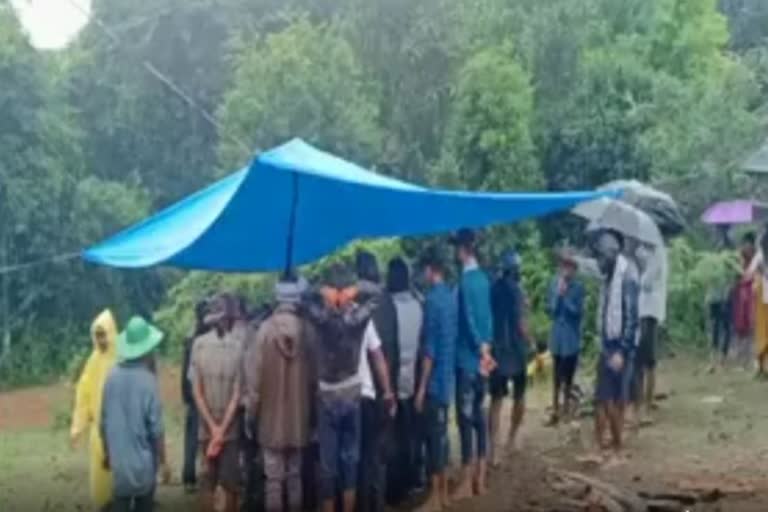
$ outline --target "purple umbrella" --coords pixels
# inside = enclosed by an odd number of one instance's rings
[[[744,224],[756,222],[765,218],[768,211],[768,205],[752,200],[734,200],[719,202],[714,204],[707,209],[702,216],[702,220],[704,223],[717,225]]]

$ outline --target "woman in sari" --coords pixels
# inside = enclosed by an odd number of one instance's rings
[[[756,307],[754,283],[755,279],[754,260],[756,256],[755,243],[755,234],[750,232],[743,236],[741,253],[743,273],[733,292],[733,326],[736,337],[734,348],[734,358],[739,365],[746,370],[752,361],[752,355]]]
[[[768,268],[766,267],[765,256],[768,252],[768,226],[760,238],[760,250],[753,264],[754,269],[755,303],[755,315],[754,342],[755,354],[757,362],[757,378],[765,378],[766,362],[768,359]]]
[[[112,497],[112,477],[110,472],[104,468],[104,454],[100,431],[100,424],[103,387],[107,377],[116,360],[116,348],[117,328],[113,315],[109,310],[104,310],[93,322],[91,328],[91,336],[94,348],[77,383],[74,411],[72,417],[71,442],[74,447],[85,432],[89,430],[90,476],[90,493],[93,504],[98,511],[108,507]]]

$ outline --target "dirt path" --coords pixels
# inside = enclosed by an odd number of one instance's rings
[[[768,410],[765,404],[768,393],[768,383],[755,381],[750,375],[735,372],[713,375],[699,373],[695,363],[670,360],[661,368],[660,389],[670,393],[658,414],[656,425],[642,430],[628,441],[630,460],[623,466],[608,468],[582,462],[591,447],[592,425],[590,419],[557,429],[543,428],[549,392],[547,385],[537,385],[531,390],[522,451],[509,457],[501,469],[492,474],[490,495],[455,506],[452,510],[554,512],[558,510],[556,494],[546,482],[547,474],[554,469],[576,470],[627,489],[651,491],[674,488],[681,480],[705,480],[740,479],[755,491],[739,496],[730,496],[712,505],[693,507],[691,511],[763,512],[768,509]],[[0,394],[0,460],[3,468],[0,480],[0,510],[19,510],[20,499],[25,497],[24,510],[87,510],[86,467],[85,453],[66,450],[66,421],[57,420],[57,415],[67,418],[72,392],[71,386],[56,386]],[[180,464],[180,410],[177,390],[178,372],[166,368],[162,373],[162,387],[168,412],[169,440],[175,468]],[[190,503],[177,486],[161,489],[159,500],[164,510],[185,510]]]

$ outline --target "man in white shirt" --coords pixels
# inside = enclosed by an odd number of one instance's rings
[[[365,329],[358,371],[361,384],[361,437],[357,510],[364,512],[374,512],[383,511],[385,502],[386,466],[385,454],[382,444],[386,423],[390,421],[395,413],[394,408],[384,412],[381,402],[377,402],[377,394],[370,359],[381,353],[382,342],[372,320]],[[395,405],[394,396],[384,397],[384,403]]]
[[[636,364],[636,394],[638,413],[644,408],[645,422],[649,422],[655,394],[658,333],[659,327],[664,323],[666,316],[668,268],[667,251],[663,245],[653,247],[642,245],[636,250],[636,259],[641,270],[639,303],[640,333]]]

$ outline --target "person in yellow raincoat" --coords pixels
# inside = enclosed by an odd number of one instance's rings
[[[99,428],[100,424],[103,387],[109,373],[116,361],[116,349],[117,327],[111,311],[105,310],[95,318],[91,327],[91,336],[94,348],[77,383],[74,412],[72,416],[71,437],[72,446],[76,446],[83,433],[89,430],[90,476],[90,492],[92,501],[98,511],[108,506],[112,498],[113,483],[111,473],[104,468],[104,452]]]

